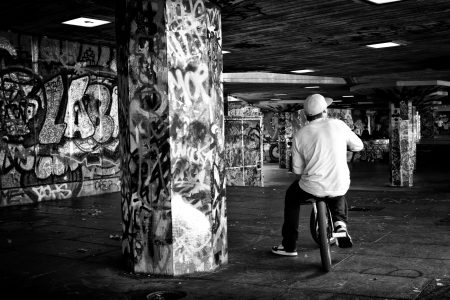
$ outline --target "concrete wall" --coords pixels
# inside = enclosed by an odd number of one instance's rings
[[[119,139],[118,106],[114,51],[107,47],[43,38],[34,38],[9,32],[0,32],[0,168],[1,174],[0,191],[0,206],[24,204],[118,191],[120,186]]]

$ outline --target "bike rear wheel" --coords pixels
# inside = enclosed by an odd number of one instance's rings
[[[327,209],[326,203],[323,201],[317,201],[317,215],[318,221],[319,243],[321,258],[322,266],[323,270],[327,272],[330,271],[332,265],[331,256],[329,237],[330,233],[329,232]]]

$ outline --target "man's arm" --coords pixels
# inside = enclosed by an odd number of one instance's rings
[[[291,147],[292,155],[292,162],[293,172],[300,177],[303,172],[304,168],[304,161],[303,157],[299,148],[299,144],[296,139],[297,135],[293,137],[292,144],[292,149]]]
[[[347,137],[347,148],[349,151],[356,152],[363,150],[364,146],[364,145],[361,139],[352,131],[347,126],[348,130]]]

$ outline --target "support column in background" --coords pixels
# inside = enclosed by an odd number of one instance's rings
[[[120,136],[123,174],[122,183],[122,216],[123,230],[122,245],[123,253],[132,271],[145,273],[177,275],[201,271],[210,271],[227,262],[227,227],[225,195],[224,142],[224,112],[222,83],[221,24],[220,9],[206,1],[168,0],[116,1],[116,20],[118,52],[119,112],[121,131]]]
[[[286,112],[285,114],[285,118],[286,122],[285,129],[286,150],[286,167],[288,171],[292,172],[292,150],[291,152],[292,141],[294,130],[293,122],[294,114],[293,112]]]
[[[412,100],[400,100],[398,105],[391,103],[391,120],[390,141],[391,181],[391,185],[409,187],[413,186],[413,178],[415,150],[415,141],[413,133],[412,114]]]
[[[278,139],[279,159],[279,168],[283,169],[287,167],[286,158],[286,145],[287,147],[286,140],[286,122],[285,113],[279,113],[278,116]]]

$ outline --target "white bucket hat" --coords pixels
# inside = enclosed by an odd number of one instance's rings
[[[305,114],[309,116],[313,116],[318,114],[324,111],[333,101],[331,98],[326,97],[326,98],[319,94],[315,94],[308,96],[304,103],[304,108]]]

